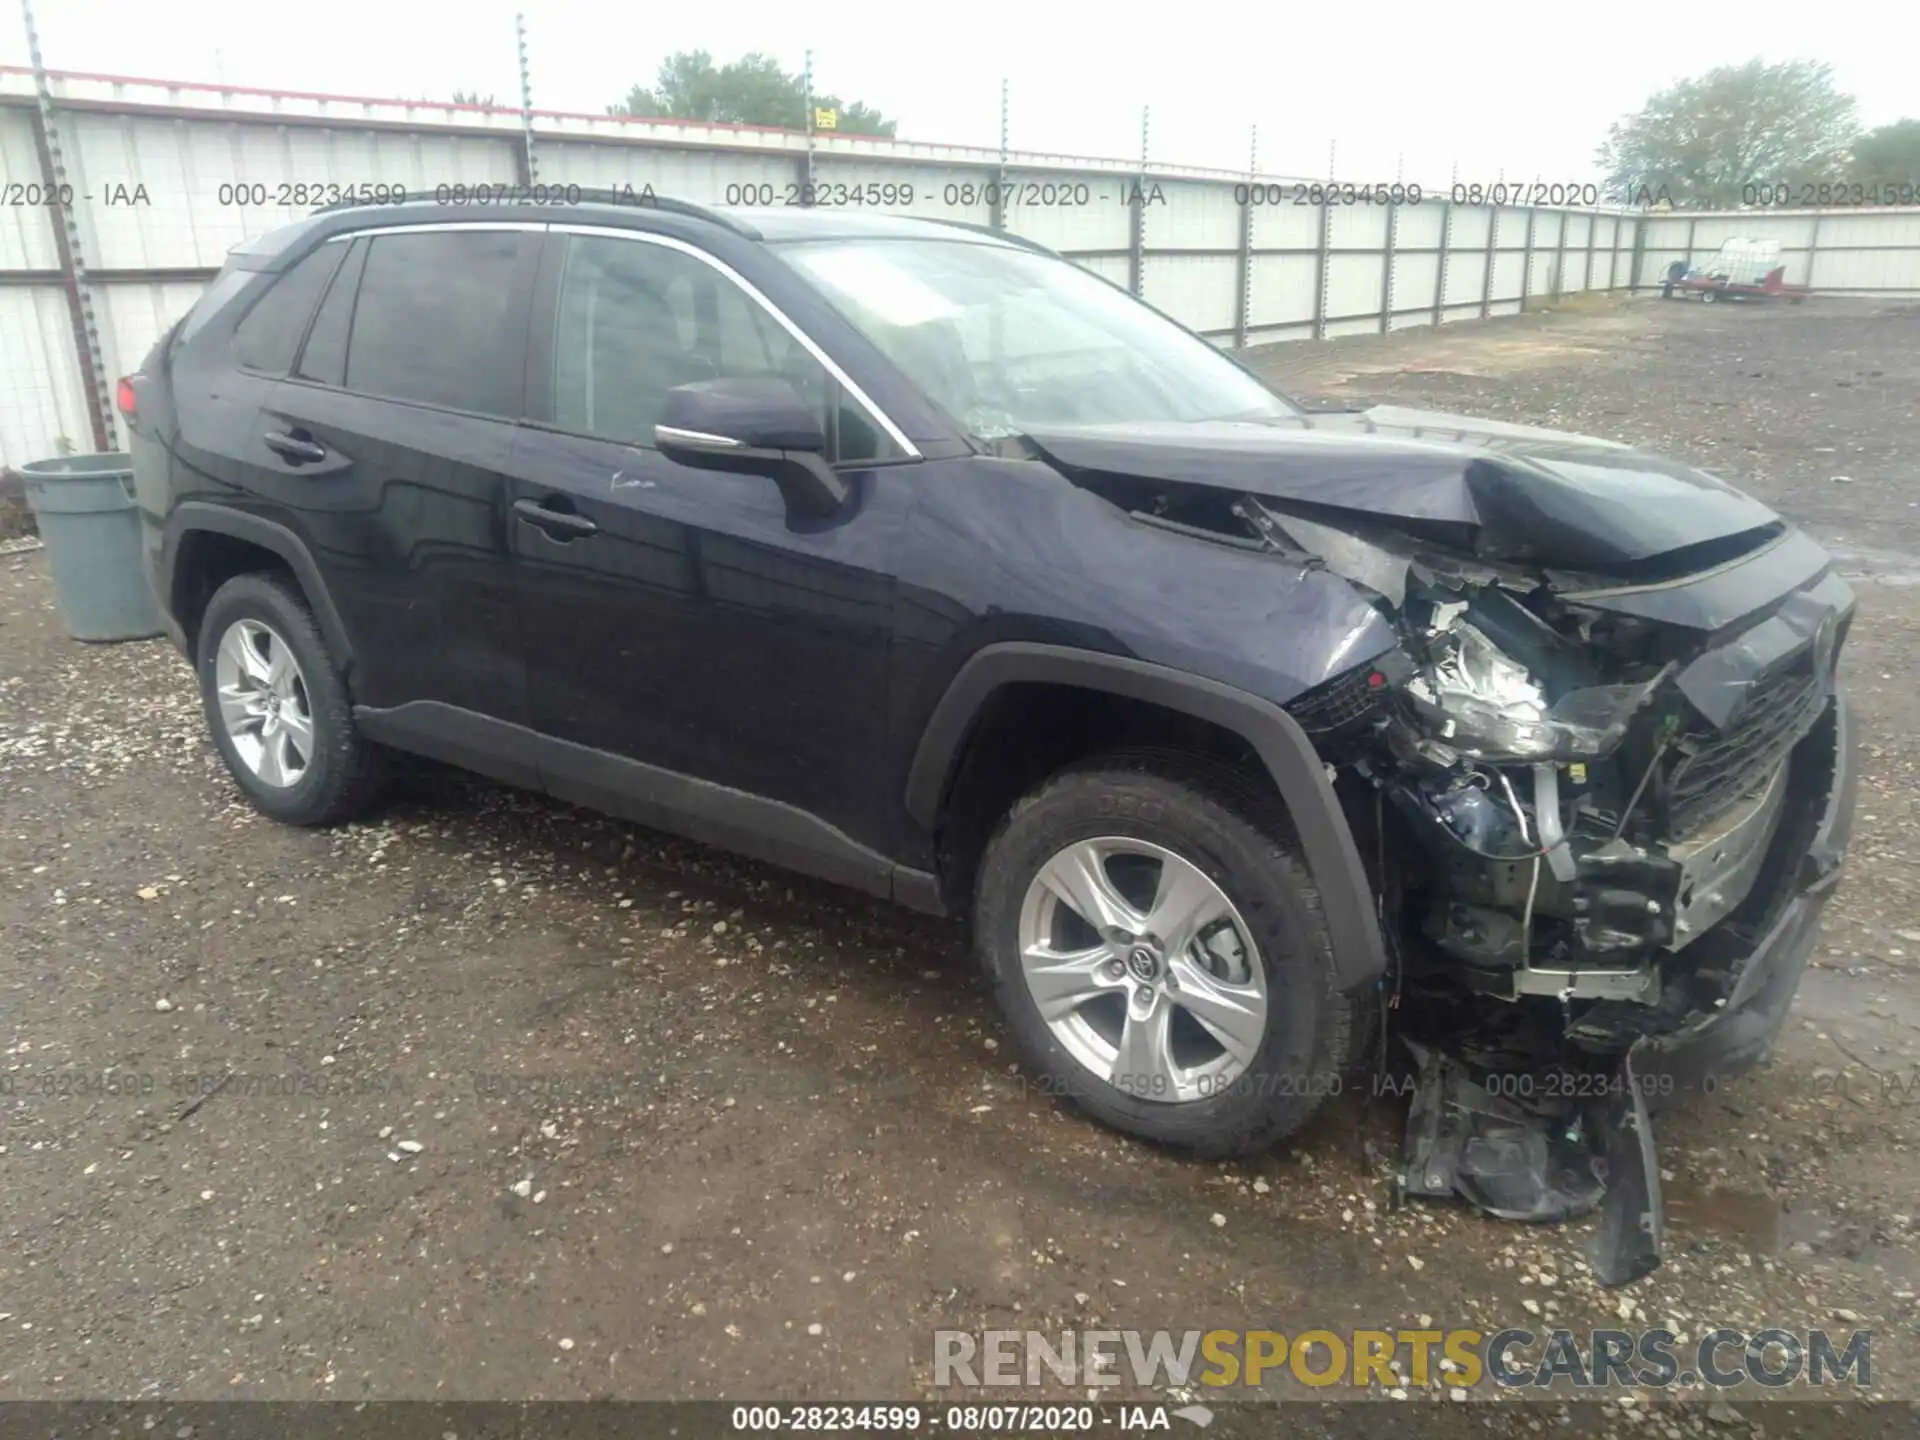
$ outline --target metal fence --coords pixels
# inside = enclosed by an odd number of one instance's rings
[[[624,188],[708,203],[875,204],[890,211],[998,226],[1056,249],[1224,346],[1365,333],[1516,313],[1538,298],[1656,283],[1668,260],[1712,251],[1725,235],[1776,235],[1787,249],[1791,279],[1864,294],[1920,293],[1920,210],[1690,215],[1453,203],[1448,193],[1354,189],[1282,177],[1104,159],[727,126],[310,94],[53,72],[0,66],[0,462],[16,464],[66,449],[112,448],[119,439],[110,379],[131,370],[217,271],[230,247],[362,186],[473,198],[479,186]]]
[[[1640,280],[1635,283],[1657,284],[1673,261],[1698,262],[1713,255],[1726,240],[1746,237],[1779,241],[1787,281],[1833,295],[1899,296],[1920,294],[1920,207],[1851,209],[1760,210],[1647,214],[1642,225]]]

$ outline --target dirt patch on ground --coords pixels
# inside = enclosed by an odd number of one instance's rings
[[[1437,333],[1429,327],[1397,331],[1388,336],[1351,337],[1314,344],[1265,347],[1252,352],[1257,362],[1284,372],[1295,389],[1318,392],[1362,381],[1374,387],[1405,377],[1416,386],[1430,379],[1490,380],[1555,366],[1564,366],[1631,349],[1649,338],[1638,303],[1622,297],[1598,295],[1570,299],[1493,323],[1452,323]],[[1311,352],[1296,360],[1293,349]]]
[[[423,767],[379,821],[321,833],[277,827],[241,804],[210,749],[187,668],[162,642],[90,648],[60,634],[43,553],[0,557],[0,1394],[19,1397],[898,1397],[928,1392],[934,1328],[1531,1326],[1872,1328],[1875,1391],[1919,1395],[1920,873],[1915,864],[1920,593],[1909,584],[1920,534],[1920,326],[1909,313],[1837,302],[1774,310],[1637,303],[1261,353],[1258,363],[1307,388],[1642,440],[1745,482],[1838,547],[1863,596],[1846,668],[1866,739],[1857,847],[1819,955],[1774,1065],[1663,1119],[1659,1141],[1674,1200],[1667,1267],[1621,1293],[1594,1286],[1582,1258],[1587,1226],[1517,1228],[1444,1205],[1394,1209],[1389,1182],[1402,1102],[1348,1094],[1295,1144],[1250,1164],[1185,1164],[1068,1118],[1013,1069],[957,928],[524,794]],[[1564,1418],[1553,1405],[1470,1406],[1474,1431],[1529,1434]],[[1730,1433],[1696,1415],[1627,1431]],[[1797,1433],[1865,1433],[1839,1408]],[[1750,1385],[1729,1398],[1751,1418],[1763,1397]],[[1270,1393],[1326,1398],[1287,1379]]]

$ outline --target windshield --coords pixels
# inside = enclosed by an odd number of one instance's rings
[[[885,354],[976,438],[989,440],[1052,424],[1281,419],[1300,412],[1207,343],[1073,263],[1021,249],[955,240],[861,239],[785,245],[785,254]]]

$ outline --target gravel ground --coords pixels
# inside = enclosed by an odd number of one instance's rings
[[[239,802],[206,738],[189,671],[163,642],[90,648],[62,636],[42,552],[0,552],[0,1396],[32,1398],[879,1398],[929,1394],[934,1328],[1572,1326],[1873,1329],[1875,1394],[1919,1398],[1920,874],[1914,867],[1920,581],[1920,311],[1860,302],[1713,309],[1640,300],[1586,304],[1499,322],[1263,351],[1254,358],[1294,390],[1488,414],[1648,443],[1743,481],[1834,546],[1863,597],[1846,665],[1864,734],[1862,806],[1851,867],[1775,1063],[1663,1118],[1660,1139],[1672,1210],[1667,1266],[1622,1292],[1594,1286],[1581,1259],[1587,1226],[1515,1227],[1446,1205],[1389,1207],[1401,1102],[1348,1094],[1292,1146],[1248,1164],[1185,1164],[1067,1117],[1016,1073],[956,927],[448,771],[421,767],[378,821],[319,833],[278,827]],[[1488,1389],[1489,1404],[1431,1411],[1446,1430],[1571,1433],[1598,1420]],[[1616,1402],[1603,1413],[1627,1434],[1760,1433],[1768,1397],[1748,1385],[1724,1409],[1643,1420]],[[1856,1407],[1828,1406],[1835,1435],[1868,1433]],[[1272,1393],[1326,1399],[1288,1379]]]

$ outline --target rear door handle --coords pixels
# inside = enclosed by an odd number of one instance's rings
[[[268,448],[292,464],[315,463],[325,460],[328,456],[326,447],[299,433],[269,431],[262,437]]]
[[[572,511],[550,508],[549,504],[531,499],[522,499],[514,502],[513,510],[520,519],[540,529],[552,539],[562,541],[594,535],[598,530],[597,524],[590,518]]]

